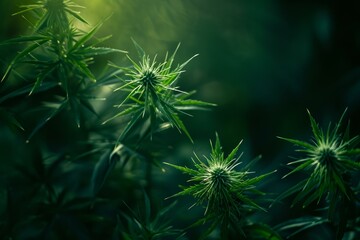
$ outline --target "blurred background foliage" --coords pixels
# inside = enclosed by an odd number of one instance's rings
[[[161,136],[157,146],[163,146],[163,154],[160,160],[185,165],[189,162],[194,150],[200,155],[209,151],[208,140],[214,138],[216,130],[222,140],[225,154],[229,151],[243,138],[244,161],[260,154],[262,158],[255,167],[256,172],[263,173],[277,168],[280,172],[270,180],[267,191],[275,194],[291,184],[291,178],[285,182],[277,180],[288,170],[284,165],[294,150],[275,136],[294,137],[301,139],[309,139],[310,127],[306,112],[307,107],[322,125],[336,121],[347,106],[353,135],[360,132],[360,24],[360,2],[352,0],[337,1],[313,0],[227,0],[223,1],[211,0],[130,0],[77,0],[76,3],[87,8],[81,9],[81,14],[92,26],[106,19],[96,36],[113,36],[101,45],[129,51],[130,56],[137,56],[131,38],[135,39],[151,56],[157,54],[161,59],[167,51],[172,52],[181,41],[177,59],[180,64],[195,54],[199,54],[187,67],[179,83],[183,90],[197,89],[196,98],[219,105],[209,111],[195,112],[193,117],[185,117],[184,121],[194,140],[194,146],[184,135],[172,130]],[[13,166],[21,164],[26,171],[32,171],[31,167],[40,151],[25,143],[26,135],[19,129],[12,129],[0,121],[0,184],[5,187],[9,176],[20,174]],[[84,140],[87,133],[73,125],[66,115],[60,115],[34,138],[48,152],[58,152],[70,148],[68,139]],[[112,174],[103,192],[104,198],[125,200],[129,205],[143,200],[136,199],[144,184],[135,171],[141,171],[134,162],[123,174]],[[18,5],[31,2],[27,0],[1,0],[0,5],[0,41],[28,33],[28,22],[20,15],[10,16],[18,10]],[[158,202],[178,191],[178,184],[183,184],[185,180],[183,176],[167,168],[165,173],[155,167],[151,198]],[[85,186],[94,163],[86,165],[81,162],[62,163],[61,172],[68,167],[79,169],[76,175],[58,176]],[[271,224],[278,223],[287,218],[301,215],[302,209],[295,209],[290,213],[281,206],[270,210],[270,214],[261,217]],[[16,45],[0,46],[1,73],[5,71],[7,65],[21,47]],[[124,54],[98,57],[92,68],[99,73],[108,60],[124,66],[128,63]],[[16,98],[5,107],[20,106],[14,112],[32,110],[23,108],[25,99]],[[33,126],[35,114],[21,115],[19,121],[27,127]],[[1,190],[0,195],[0,206],[7,206],[11,191]],[[189,214],[178,215],[177,224],[182,227],[191,221]],[[9,83],[0,83],[3,92],[20,84],[17,79]],[[188,205],[184,199],[178,208],[187,211]],[[76,27],[86,30],[90,27],[76,21]],[[16,178],[19,185],[27,183],[25,179]],[[47,175],[43,172],[40,177],[55,177],[56,173]],[[16,206],[18,213],[26,206]],[[112,105],[111,99],[105,104]]]

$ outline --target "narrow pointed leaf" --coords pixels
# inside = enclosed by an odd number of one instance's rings
[[[23,36],[12,39],[6,40],[7,41],[0,42],[0,46],[3,45],[11,44],[15,44],[27,42],[31,42],[43,40],[47,41],[51,39],[50,38],[46,36],[42,35],[31,35],[27,36]]]
[[[91,39],[94,35],[99,29],[102,25],[102,23],[100,23],[97,25],[86,34],[79,39],[69,51],[70,53],[73,52],[82,47],[83,43],[84,44]]]
[[[112,48],[102,47],[91,47],[89,48],[85,48],[85,49],[81,51],[77,51],[75,55],[77,55],[81,57],[90,57],[95,56],[108,54],[113,53],[126,53],[126,51],[121,50]]]
[[[31,90],[33,86],[33,84],[31,84],[17,89],[11,92],[0,97],[0,103],[1,103],[9,99],[20,96],[26,94],[28,94]],[[44,83],[40,86],[39,86],[37,90],[38,92],[43,91],[45,91],[54,87],[58,85],[59,84],[52,82],[48,82],[50,83]]]
[[[145,52],[137,42],[132,38],[131,39],[136,49],[140,59],[141,59],[145,56]]]
[[[43,118],[36,126],[32,131],[29,136],[27,140],[28,141],[32,138],[35,133],[40,129],[50,120],[55,116],[65,107],[68,102],[66,101],[64,101],[54,110],[50,112],[51,113],[46,116],[48,117]]]
[[[66,11],[74,17],[82,22],[86,24],[87,24],[89,23],[76,12],[72,10],[69,8],[65,8],[65,12]]]
[[[33,95],[31,94],[40,87],[43,81],[47,76],[48,75],[57,68],[57,64],[54,64],[54,65],[45,70],[46,71],[41,72],[37,78],[35,83],[29,94],[29,95]]]
[[[100,191],[106,180],[114,168],[116,164],[119,160],[119,155],[115,154],[116,155],[110,155],[110,150],[106,150],[101,156],[99,160],[96,164],[93,171],[91,178],[91,182],[92,190],[93,194],[95,195]]]
[[[197,175],[198,173],[198,171],[191,169],[187,167],[184,167],[176,165],[170,163],[164,162],[164,164],[168,165],[177,169],[184,173],[191,175]]]
[[[294,144],[295,145],[303,147],[309,149],[314,149],[314,146],[306,142],[294,139],[286,138],[282,137],[278,137],[278,138],[289,142]]]
[[[125,116],[130,114],[134,114],[134,115],[140,111],[142,110],[138,108],[140,107],[135,106],[135,107],[126,108],[126,109],[118,113],[112,117],[104,121],[102,124],[105,124],[110,121],[121,116]]]
[[[2,82],[7,76],[10,72],[14,65],[18,63],[20,59],[24,57],[34,50],[42,45],[48,41],[49,40],[42,40],[44,41],[37,42],[29,46],[17,54],[10,64],[9,65],[5,72],[5,73],[2,78],[0,82]]]
[[[80,72],[86,76],[91,80],[94,82],[96,82],[96,78],[95,77],[88,67],[87,64],[82,61],[71,61],[74,65]]]
[[[235,157],[235,155],[236,155],[241,144],[243,140],[241,140],[238,144],[231,152],[224,161],[227,162],[228,162],[232,161]]]
[[[2,108],[0,108],[0,117],[1,117],[3,121],[4,119],[5,123],[7,123],[12,126],[14,126],[24,131],[24,129],[23,127],[13,115],[14,114],[9,113],[9,112]]]
[[[304,169],[313,163],[311,162],[313,161],[307,161],[298,166],[290,172],[281,178],[286,178],[288,176],[296,172]]]
[[[304,179],[288,189],[282,192],[274,201],[270,206],[270,207],[275,203],[282,200],[283,199],[295,193],[300,191],[303,187],[307,180],[308,179]]]
[[[321,130],[315,120],[312,116],[309,110],[307,110],[309,116],[312,129],[313,133],[315,137],[315,139],[321,139],[322,134]]]
[[[79,129],[81,126],[81,115],[80,117],[81,112],[79,110],[79,103],[75,97],[71,97],[70,99],[69,97],[69,101],[72,112],[77,126]]]

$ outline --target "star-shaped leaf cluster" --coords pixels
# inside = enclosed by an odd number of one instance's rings
[[[335,204],[338,198],[342,196],[352,200],[353,192],[347,180],[353,174],[359,172],[360,168],[360,164],[355,158],[360,155],[360,148],[355,148],[359,141],[359,136],[349,138],[349,124],[343,135],[340,130],[346,110],[345,110],[337,124],[332,128],[331,123],[324,132],[319,126],[308,110],[308,112],[313,134],[313,138],[310,142],[287,138],[279,137],[301,148],[297,151],[304,153],[304,156],[297,160],[287,164],[290,165],[297,165],[293,170],[284,176],[284,178],[296,172],[303,171],[311,175],[309,177],[301,181],[291,188],[280,195],[280,199],[297,192],[299,192],[294,200],[294,204],[304,200],[303,206],[305,207],[316,200],[319,202],[324,195],[331,194],[331,205]]]
[[[169,163],[165,163],[175,168],[192,177],[187,181],[194,184],[188,186],[184,186],[182,191],[173,196],[192,195],[195,199],[194,205],[205,205],[205,216],[209,218],[217,218],[216,222],[230,221],[235,221],[239,220],[249,212],[256,210],[265,210],[255,202],[250,196],[252,194],[260,194],[255,185],[261,181],[272,172],[255,177],[250,177],[253,173],[248,169],[252,162],[238,171],[237,168],[241,163],[239,160],[242,154],[237,157],[236,156],[240,146],[241,142],[235,147],[227,157],[224,156],[218,135],[216,135],[216,141],[214,146],[211,141],[211,153],[209,158],[205,156],[203,161],[195,154],[195,158],[192,160],[195,168],[190,168]]]
[[[152,60],[134,40],[135,46],[139,52],[140,61],[136,62],[129,55],[128,58],[133,65],[126,68],[115,66],[123,70],[125,75],[124,77],[119,77],[122,83],[122,85],[114,90],[114,92],[121,91],[125,92],[126,96],[122,102],[114,106],[120,108],[124,107],[124,109],[105,121],[104,124],[111,120],[121,116],[130,116],[130,121],[120,137],[121,140],[129,131],[137,123],[142,119],[149,119],[152,132],[156,129],[158,124],[162,122],[168,122],[174,127],[183,132],[191,139],[190,135],[179,115],[184,114],[189,115],[186,111],[212,106],[213,104],[197,100],[188,99],[194,92],[189,93],[181,90],[177,84],[181,74],[184,72],[184,68],[196,55],[181,64],[174,66],[174,60],[179,44],[172,55],[167,54],[161,62],[157,62],[156,56]]]

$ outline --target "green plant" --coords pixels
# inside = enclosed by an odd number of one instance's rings
[[[129,214],[123,213],[120,215],[125,219],[126,231],[124,231],[124,228],[119,228],[119,232],[117,233],[123,237],[120,239],[137,239],[152,240],[168,238],[181,239],[183,235],[182,231],[174,228],[170,223],[171,219],[169,215],[169,211],[177,204],[174,202],[168,206],[160,210],[154,214],[152,210],[150,201],[147,195],[144,193],[144,206],[141,210],[138,205],[137,210],[132,210],[129,206]]]
[[[282,199],[297,192],[292,204],[303,202],[304,208],[315,201],[318,205],[325,195],[328,205],[328,220],[337,227],[337,239],[342,239],[347,227],[351,228],[350,224],[351,213],[351,209],[357,200],[357,191],[351,183],[352,177],[356,176],[360,169],[360,163],[355,160],[360,154],[360,149],[355,147],[359,141],[359,136],[350,138],[349,133],[349,123],[344,133],[340,132],[341,127],[346,110],[345,110],[337,124],[332,128],[330,123],[325,132],[320,128],[308,110],[313,135],[313,139],[309,142],[294,139],[279,137],[299,147],[298,151],[304,154],[300,159],[288,163],[288,165],[299,165],[283,177],[284,178],[299,171],[303,171],[309,174],[309,177],[302,180],[292,187],[280,194],[278,199]],[[327,221],[319,217],[319,219],[310,221],[310,226],[320,224]]]
[[[306,238],[316,238],[355,240],[360,235],[359,192],[359,136],[351,137],[349,124],[343,131],[344,112],[338,123],[323,130],[308,112],[313,136],[309,142],[279,137],[297,146],[300,158],[287,164],[295,167],[279,182],[274,170],[276,161],[265,153],[264,161],[258,161],[260,156],[246,163],[239,151],[242,141],[225,156],[226,141],[221,142],[217,133],[214,142],[210,141],[210,154],[203,156],[193,155],[188,168],[188,151],[195,143],[201,145],[198,131],[202,134],[201,127],[213,132],[208,116],[197,122],[196,118],[189,118],[191,111],[211,108],[217,105],[196,99],[196,93],[186,83],[185,69],[197,54],[178,63],[180,44],[167,42],[169,48],[175,50],[165,53],[163,59],[147,53],[145,45],[129,40],[137,54],[107,46],[110,36],[98,37],[99,31],[108,21],[103,21],[93,26],[76,10],[85,9],[69,0],[35,0],[20,6],[21,10],[13,15],[22,17],[29,26],[24,33],[0,43],[1,51],[15,56],[1,66],[2,76],[0,83],[0,239],[153,239],[265,239],[272,240]],[[222,64],[200,92],[200,96],[220,90],[228,95],[228,89],[238,87],[235,81],[230,86],[213,84],[227,78],[229,65],[237,62],[225,58],[217,60]],[[148,9],[140,11],[143,1],[121,1],[136,8],[136,22],[140,23]],[[257,139],[249,139],[246,152],[257,151],[255,144],[267,138],[262,130]],[[274,207],[280,200],[293,208],[289,212],[265,207],[269,200]],[[234,116],[236,108],[232,104],[224,118],[241,126]],[[225,132],[231,129],[229,139],[238,131],[224,121],[219,121]],[[243,116],[243,121],[252,120],[253,110],[262,114],[256,107]],[[180,198],[177,202],[161,205],[167,196]],[[187,180],[187,184],[174,194],[174,186]],[[221,115],[225,105],[223,100],[215,114]],[[291,205],[286,201],[296,193]],[[1,54],[0,61],[7,58],[6,54]],[[116,4],[120,1],[110,1],[105,4]],[[213,58],[218,52],[210,51]],[[267,143],[272,150],[275,144]],[[236,101],[241,93],[236,92]],[[263,192],[264,185],[269,188]],[[280,195],[272,200],[274,194]]]
[[[113,119],[118,117],[130,115],[131,117],[129,122],[119,139],[122,139],[133,127],[140,119],[149,119],[150,123],[151,133],[156,130],[159,120],[168,122],[179,130],[183,132],[192,140],[188,131],[178,115],[181,114],[188,114],[184,111],[198,109],[204,107],[215,106],[212,104],[197,100],[187,99],[194,93],[188,93],[181,90],[176,84],[184,68],[196,55],[180,65],[173,67],[175,55],[179,47],[179,44],[170,58],[167,53],[164,60],[159,63],[156,62],[156,56],[152,60],[137,43],[133,41],[141,60],[138,64],[128,56],[128,59],[132,62],[132,67],[123,67],[113,66],[122,70],[125,74],[125,78],[119,78],[123,83],[120,87],[116,88],[114,92],[121,90],[128,94],[123,101],[114,107],[120,108],[124,107],[125,109],[104,122],[104,124]],[[128,100],[130,103],[125,104]]]
[[[34,68],[31,76],[24,76],[21,72],[16,71],[25,81],[31,83],[22,88],[10,93],[2,98],[5,99],[26,93],[30,95],[39,92],[54,90],[54,94],[50,99],[46,99],[45,108],[48,110],[43,119],[39,121],[35,127],[29,135],[29,139],[51,119],[65,109],[70,109],[77,126],[80,127],[82,120],[81,107],[95,114],[97,114],[89,101],[97,97],[90,94],[91,90],[105,84],[101,79],[97,79],[88,66],[94,61],[94,57],[110,53],[125,52],[117,49],[96,46],[109,37],[94,39],[94,35],[102,24],[99,24],[87,32],[80,31],[74,27],[69,19],[69,15],[82,22],[87,23],[71,8],[80,7],[70,1],[54,0],[45,0],[28,5],[23,5],[24,10],[18,13],[31,12],[35,17],[36,22],[33,26],[33,31],[27,36],[23,36],[3,42],[2,44],[13,44],[24,43],[29,45],[26,48],[18,53],[9,65],[1,80],[5,80],[12,70],[20,65],[27,65]]]
[[[149,224],[147,215],[143,227],[140,217],[133,212],[129,216],[124,213],[126,209],[113,205],[118,199],[114,200],[103,197],[101,191],[112,172],[116,171],[129,182],[134,181],[126,176],[133,171],[145,171],[146,190],[150,188],[152,175],[152,163],[159,165],[156,154],[160,146],[148,148],[156,139],[152,136],[172,125],[192,139],[178,115],[188,110],[198,109],[214,105],[205,102],[188,99],[194,92],[188,93],[180,90],[176,84],[188,61],[175,67],[174,58],[179,45],[171,56],[167,55],[159,65],[147,55],[134,40],[135,46],[139,52],[141,61],[138,65],[129,57],[133,65],[129,67],[120,67],[112,63],[104,67],[100,74],[91,67],[98,56],[113,53],[125,53],[125,51],[107,47],[97,47],[109,37],[101,38],[94,37],[102,23],[87,31],[79,30],[73,22],[77,20],[89,24],[72,8],[80,8],[70,0],[45,0],[22,6],[23,10],[15,14],[30,14],[31,32],[27,35],[5,41],[1,45],[20,44],[27,45],[13,59],[8,66],[2,78],[2,83],[9,84],[16,82],[18,88],[4,88],[0,99],[2,115],[9,125],[13,125],[25,131],[28,148],[37,149],[35,154],[28,150],[28,159],[18,160],[16,174],[7,177],[11,183],[5,184],[7,189],[16,189],[20,194],[15,194],[10,190],[5,192],[7,199],[3,205],[7,209],[0,222],[1,237],[6,239],[31,237],[52,238],[89,238],[91,228],[95,237],[107,232],[108,237],[121,235],[115,233],[124,233],[123,237],[138,237],[137,231],[147,239],[158,239],[164,236],[180,233],[168,227],[161,216],[171,208],[166,208]],[[100,96],[101,89],[115,85],[115,91],[120,90],[128,94],[117,107],[123,110],[107,121],[121,117],[122,122],[108,132],[107,126],[101,127],[100,108],[94,107],[92,100],[106,100]],[[17,109],[21,119],[25,116],[35,119],[34,125],[30,122],[23,127],[6,105],[18,98],[27,98],[25,113]],[[58,121],[62,122],[61,131],[57,135],[51,133],[50,142],[45,141],[46,131],[42,131]],[[117,218],[104,213],[109,206],[113,212],[121,211],[119,215],[128,220],[126,226],[115,225]],[[87,167],[94,170],[84,175],[89,181],[84,185],[80,172]],[[24,199],[28,199],[28,207],[24,205],[21,209],[14,208],[12,204],[21,203]],[[23,190],[21,184],[17,184],[20,178],[25,180],[31,190]],[[75,224],[71,231],[63,231],[68,221]],[[75,184],[67,182],[68,175],[73,180]],[[49,145],[55,140],[54,147]],[[134,162],[140,165],[134,166]]]
[[[210,157],[204,156],[205,160],[203,162],[195,153],[195,159],[192,159],[195,169],[190,168],[167,163],[169,165],[192,177],[187,181],[194,183],[192,186],[184,187],[182,191],[173,196],[192,195],[196,200],[194,205],[206,205],[204,215],[206,216],[200,221],[205,222],[209,221],[213,222],[207,233],[210,234],[216,226],[220,225],[223,239],[227,238],[228,228],[231,227],[244,238],[250,237],[261,229],[265,234],[261,236],[269,239],[278,239],[273,233],[269,232],[267,228],[254,229],[255,233],[249,232],[245,233],[247,227],[251,225],[248,215],[257,210],[266,211],[253,200],[248,196],[251,194],[263,194],[255,188],[255,184],[261,181],[267,176],[273,172],[265,174],[252,178],[249,176],[254,173],[249,169],[252,162],[239,171],[235,170],[240,163],[239,160],[241,156],[235,157],[239,149],[241,142],[233,149],[229,155],[225,158],[218,135],[216,133],[216,140],[214,146],[210,140],[211,150]],[[203,238],[208,237],[205,233]]]

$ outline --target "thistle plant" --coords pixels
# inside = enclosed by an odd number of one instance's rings
[[[293,204],[303,201],[303,208],[315,201],[318,205],[320,201],[325,196],[329,203],[328,214],[329,221],[338,226],[338,236],[342,236],[344,229],[340,230],[339,227],[342,228],[346,227],[347,211],[346,209],[356,201],[356,194],[351,185],[351,178],[360,172],[360,164],[357,160],[360,153],[360,149],[355,147],[359,140],[358,136],[349,138],[349,124],[343,134],[340,130],[346,110],[345,110],[337,124],[333,128],[330,123],[325,132],[319,126],[308,110],[312,130],[313,138],[310,142],[287,138],[279,137],[299,147],[298,151],[305,155],[296,160],[288,163],[288,165],[299,165],[283,177],[284,178],[297,172],[303,171],[309,174],[309,177],[301,181],[280,195],[277,199],[281,199],[297,192],[295,199],[293,200]]]
[[[81,7],[68,0],[41,0],[32,4],[26,5],[22,5],[23,10],[13,14],[16,15],[31,12],[35,17],[36,21],[33,25],[33,32],[29,35],[9,40],[1,44],[20,43],[33,43],[18,54],[9,65],[5,73],[2,78],[2,82],[6,78],[15,65],[19,64],[24,57],[31,57],[34,62],[30,62],[35,65],[41,64],[45,64],[44,62],[36,61],[36,56],[29,55],[37,49],[45,46],[48,44],[50,48],[48,48],[49,52],[53,53],[59,57],[66,55],[64,50],[68,45],[66,42],[73,39],[75,30],[69,22],[68,14],[83,22],[88,23],[72,8],[79,8]],[[55,68],[51,68],[51,61],[49,61],[49,68],[43,73],[49,74]],[[39,79],[37,84],[41,83]]]
[[[68,0],[42,0],[32,4],[20,6],[25,9],[15,14],[20,14],[30,12],[35,16],[35,23],[32,24],[33,30],[29,35],[20,37],[6,41],[0,44],[26,44],[27,46],[17,54],[8,66],[2,78],[3,82],[13,72],[20,76],[26,83],[30,83],[23,88],[4,96],[0,101],[16,96],[27,94],[32,95],[39,92],[53,91],[53,98],[45,100],[45,106],[49,111],[38,123],[29,135],[29,139],[42,127],[51,119],[65,109],[71,109],[77,126],[80,127],[82,120],[80,109],[86,109],[95,114],[96,113],[89,100],[97,98],[89,94],[94,85],[99,86],[104,82],[97,82],[97,78],[89,67],[94,61],[95,56],[119,52],[125,52],[120,50],[106,47],[98,47],[97,45],[108,38],[94,39],[95,34],[102,24],[99,24],[85,33],[74,27],[72,23],[73,18],[87,24],[87,22],[73,9],[81,7]],[[22,72],[17,71],[18,65],[25,65],[33,68],[33,76],[23,76]]]
[[[170,57],[167,53],[165,57],[160,63],[157,62],[156,55],[153,59],[145,53],[143,49],[134,40],[134,44],[138,52],[140,59],[139,64],[129,56],[128,57],[133,66],[125,68],[116,66],[124,71],[125,77],[118,77],[123,84],[114,90],[114,92],[120,91],[124,91],[127,95],[121,103],[114,106],[118,108],[125,107],[125,109],[105,121],[104,124],[113,119],[122,116],[131,116],[131,119],[120,137],[121,140],[137,122],[142,119],[149,119],[152,133],[157,127],[159,122],[169,122],[174,127],[183,132],[192,140],[190,134],[180,118],[178,114],[183,114],[190,115],[184,110],[191,110],[215,105],[201,101],[188,99],[193,93],[190,93],[180,90],[177,84],[181,74],[184,72],[184,68],[196,55],[195,55],[183,63],[174,67],[174,61],[176,53],[179,47],[179,44],[173,53]]]
[[[190,168],[167,163],[166,164],[173,167],[190,176],[189,182],[195,183],[191,186],[183,187],[182,191],[172,196],[192,195],[195,199],[195,203],[190,208],[196,205],[205,205],[205,209],[203,223],[210,220],[214,222],[210,230],[212,230],[217,224],[221,225],[225,237],[227,230],[229,224],[235,227],[239,234],[245,235],[245,230],[248,224],[246,217],[249,213],[259,210],[265,211],[265,209],[258,205],[250,196],[250,194],[263,194],[257,190],[254,185],[261,181],[272,172],[255,177],[249,177],[254,173],[249,171],[249,167],[251,163],[239,171],[235,170],[241,163],[239,160],[242,154],[237,157],[236,156],[242,141],[233,149],[229,155],[225,158],[218,135],[216,133],[216,140],[214,146],[210,140],[211,152],[210,157],[204,156],[204,161],[199,158],[195,153],[195,159],[192,159],[195,169]]]
[[[32,4],[19,6],[24,10],[22,10],[13,15],[22,14],[31,11],[40,16],[39,20],[36,25],[36,30],[40,30],[44,28],[50,27],[54,30],[59,32],[62,30],[67,30],[69,26],[69,22],[68,15],[71,15],[82,22],[87,24],[87,21],[80,16],[78,11],[73,10],[75,9],[84,8],[76,4],[70,0],[38,0]]]
[[[246,164],[242,163],[241,141],[227,156],[224,152],[218,135],[211,141],[209,154],[201,157],[195,153],[189,167],[181,164],[165,163],[179,173],[183,173],[188,181],[174,195],[173,185],[176,179],[169,179],[162,160],[174,158],[180,146],[170,146],[165,130],[170,128],[183,134],[192,141],[191,132],[185,123],[192,110],[206,109],[216,105],[194,99],[195,91],[184,91],[181,83],[186,77],[185,70],[198,54],[177,63],[180,44],[164,56],[147,54],[138,43],[133,41],[138,56],[104,45],[109,36],[97,37],[98,31],[106,21],[92,26],[78,13],[84,8],[75,4],[76,0],[28,0],[15,15],[21,15],[29,26],[24,34],[0,43],[1,48],[12,46],[1,54],[2,62],[13,49],[14,54],[8,63],[3,64],[0,82],[0,239],[222,239],[259,239],[278,240],[282,239],[274,229],[288,238],[314,227],[316,239],[323,228],[325,239],[332,239],[335,232],[336,239],[349,240],[359,239],[360,148],[358,136],[350,137],[350,128],[342,125],[346,110],[338,122],[323,130],[308,111],[313,138],[308,141],[279,137],[298,147],[299,158],[288,163],[293,168],[283,178],[307,176],[278,195],[278,200],[294,195],[293,204],[300,204],[307,209],[294,219],[286,219],[274,227],[266,225],[298,213],[268,212],[263,206],[269,195],[257,189],[273,173],[255,174],[253,166],[258,157]],[[158,194],[178,198],[186,196],[190,201],[188,214],[175,209],[175,202],[159,209]],[[172,11],[178,9],[175,5],[162,4],[154,13],[166,17],[165,5]],[[117,65],[123,54],[127,54],[127,64]],[[140,1],[134,5],[128,1],[112,1],[114,3],[125,2],[136,9]],[[6,26],[11,33],[22,28]],[[107,54],[113,54],[114,58],[102,58]],[[102,104],[94,104],[93,100],[102,100]],[[312,238],[312,232],[307,232],[304,236]],[[276,162],[269,160],[270,167]]]

